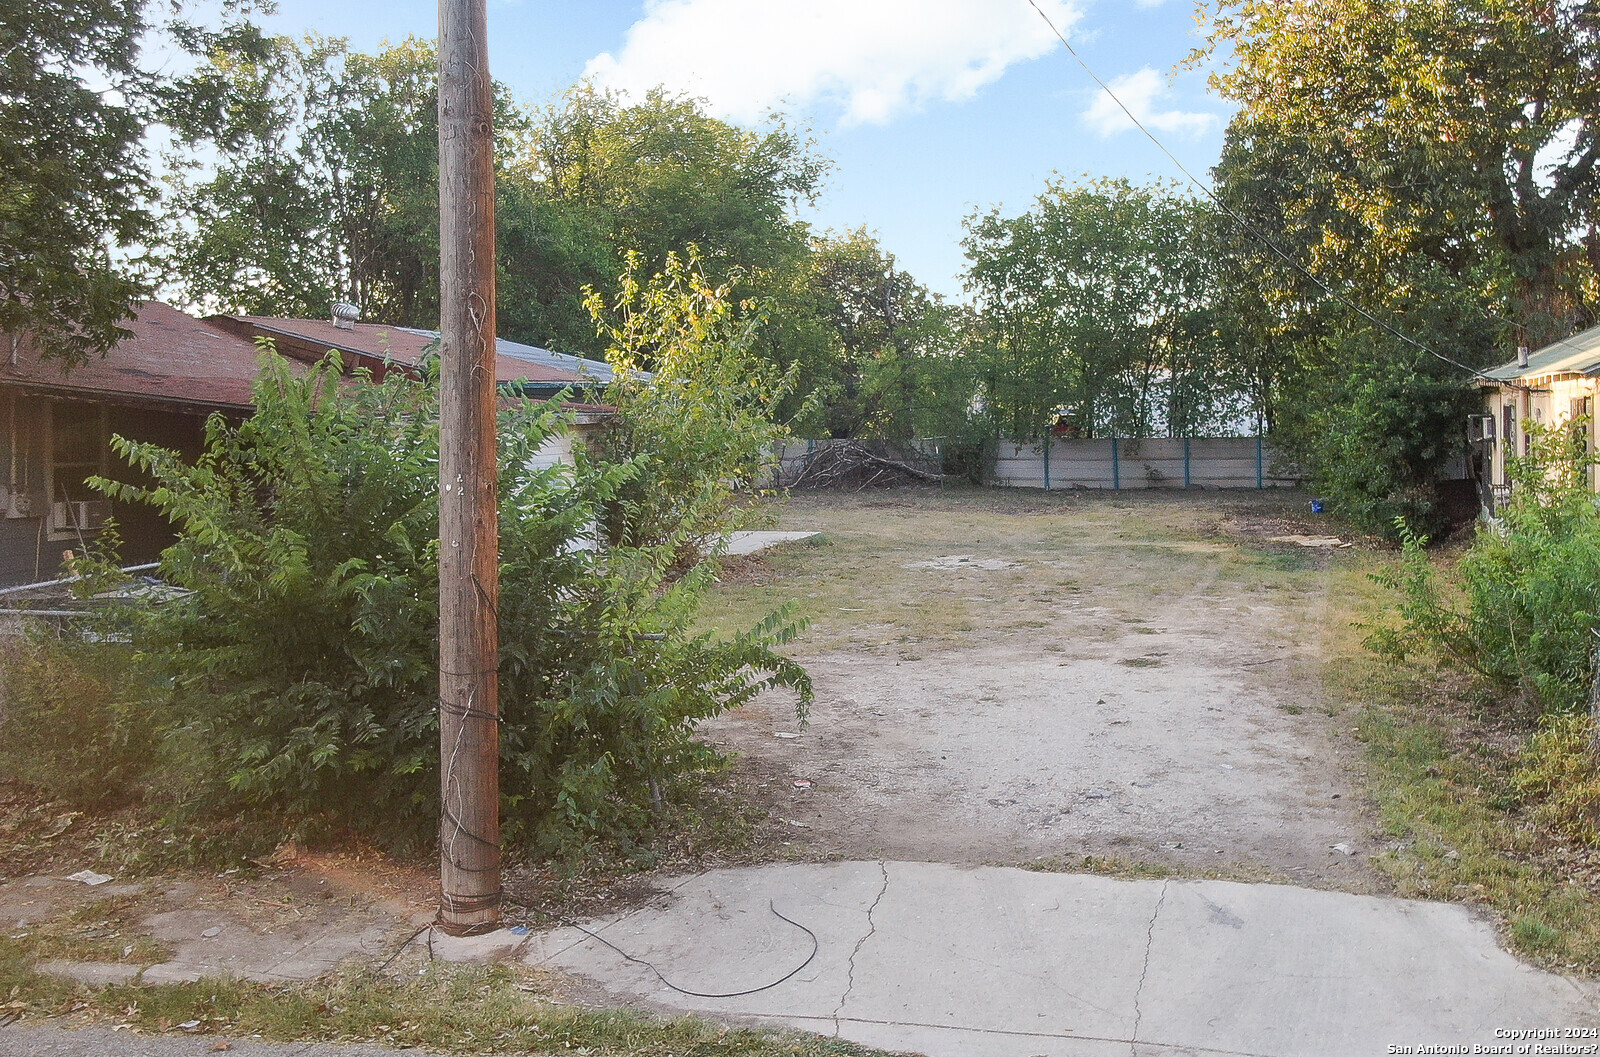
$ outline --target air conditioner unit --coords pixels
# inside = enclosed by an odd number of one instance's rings
[[[56,532],[89,531],[98,529],[110,513],[110,505],[107,500],[87,501],[57,502],[52,504],[51,530]]]

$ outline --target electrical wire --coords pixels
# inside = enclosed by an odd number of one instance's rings
[[[1189,182],[1244,231],[1312,282],[1326,294],[1398,339],[1448,364],[1483,380],[1521,389],[1530,388],[1521,384],[1492,377],[1482,370],[1472,367],[1434,349],[1383,320],[1337,291],[1222,201],[1220,197],[1192,174],[1186,166],[1139,120],[1110,87],[1088,65],[1035,0],[1027,1],[1082,69],[1106,94],[1138,129],[1164,154]]]
[[[435,927],[435,923],[430,922],[420,927],[413,932],[380,963],[369,975],[369,979],[374,979],[385,971],[402,952],[410,946],[423,932],[428,931]],[[431,932],[430,934],[430,950],[431,948]]]
[[[757,993],[774,988],[792,978],[808,966],[818,953],[820,946],[817,936],[811,929],[777,911],[773,902],[769,899],[769,909],[773,915],[804,932],[812,941],[813,949],[801,963],[780,978],[764,985],[740,991],[721,993],[710,993],[694,991],[680,986],[667,979],[652,963],[629,954],[597,933],[575,923],[571,926],[598,941],[628,961],[641,965],[648,969],[669,989],[691,997],[714,999],[740,997]]]

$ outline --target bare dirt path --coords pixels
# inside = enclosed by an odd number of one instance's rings
[[[803,731],[793,720],[792,702],[774,695],[702,728],[711,739],[740,753],[790,829],[796,854],[950,862],[1047,862],[1076,869],[1087,854],[1193,873],[1285,879],[1314,886],[1372,892],[1379,883],[1364,861],[1368,827],[1356,781],[1359,763],[1349,718],[1320,692],[1320,640],[1332,559],[1268,538],[1327,529],[1293,493],[1053,494],[921,489],[868,495],[797,496],[782,507],[779,528],[823,530],[824,536],[733,569],[719,594],[714,619],[732,625],[793,596],[814,625],[796,649],[817,682],[817,702]]]

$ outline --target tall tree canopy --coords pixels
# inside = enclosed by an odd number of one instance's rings
[[[252,48],[215,48],[200,78],[213,89],[214,106],[179,124],[184,149],[172,157],[175,191],[166,232],[170,267],[186,299],[212,308],[266,314],[321,317],[336,299],[356,302],[370,318],[405,325],[433,325],[437,318],[438,235],[436,59],[432,44],[411,39],[370,56],[350,50],[343,41],[309,35],[301,41],[283,37],[259,39]],[[207,146],[221,159],[211,166],[197,160]]]
[[[70,365],[106,351],[127,332],[121,325],[157,280],[146,254],[157,233],[155,213],[160,191],[152,174],[146,136],[153,126],[186,122],[195,129],[206,125],[217,112],[215,87],[203,77],[168,74],[141,63],[141,45],[156,41],[164,48],[201,55],[218,48],[246,49],[260,35],[246,20],[256,0],[170,0],[158,7],[147,0],[0,0],[0,331],[13,343],[26,331],[44,354]]]
[[[1359,221],[1379,249],[1426,253],[1460,274],[1473,258],[1498,257],[1510,280],[1510,310],[1527,344],[1540,345],[1595,322],[1600,308],[1600,206],[1596,166],[1600,159],[1600,6],[1590,0],[1222,0],[1211,23],[1210,44],[1232,56],[1213,84],[1241,107],[1235,124],[1258,142],[1264,135],[1311,145],[1324,183],[1340,210]]]
[[[24,330],[32,333],[44,353],[72,362],[106,350],[124,333],[120,324],[146,286],[137,272],[114,261],[116,248],[138,242],[150,230],[152,188],[141,141],[151,86],[137,62],[140,37],[145,32],[144,0],[6,0],[0,7],[0,328],[14,341]]]
[[[1472,368],[1505,360],[1517,344],[1541,345],[1596,322],[1600,304],[1595,121],[1600,113],[1600,8],[1591,1],[1421,0],[1220,0],[1212,14],[1206,54],[1228,56],[1212,84],[1238,105],[1215,176],[1222,200],[1317,278],[1312,280],[1230,222],[1219,232],[1229,323],[1283,448],[1293,453],[1344,512],[1381,531],[1402,515],[1423,531],[1440,528],[1439,484],[1462,443],[1461,420],[1473,403],[1470,370],[1446,363],[1418,345]],[[1412,339],[1406,341],[1342,302],[1341,297]]]
[[[214,49],[197,80],[209,86],[213,105],[198,108],[173,161],[178,173],[167,232],[171,271],[184,299],[214,308],[269,314],[321,316],[336,299],[354,301],[367,319],[430,328],[437,321],[436,61],[431,43],[411,39],[366,55],[333,38],[267,38]],[[764,132],[740,128],[707,115],[696,101],[655,91],[633,105],[581,83],[541,111],[522,109],[497,89],[497,216],[501,330],[506,336],[573,352],[601,355],[605,344],[583,304],[587,288],[613,298],[631,253],[648,276],[691,245],[711,282],[730,282],[736,299],[760,302],[772,323],[762,337],[773,360],[811,360],[822,343],[803,294],[810,234],[793,216],[795,204],[814,199],[825,167],[806,138],[777,120]]]
[[[813,389],[821,398],[820,427],[832,436],[901,439],[962,433],[974,386],[959,343],[960,313],[898,266],[865,227],[816,239],[810,259],[809,290],[812,308],[828,335],[830,354],[812,370]]]
[[[669,254],[693,247],[709,281],[719,284],[735,279],[734,298],[763,301],[780,316],[799,310],[793,293],[804,273],[809,231],[793,215],[796,204],[815,201],[826,166],[804,135],[775,118],[765,130],[744,129],[708,115],[698,101],[657,90],[632,104],[583,82],[527,120],[527,131],[516,145],[502,182],[502,273],[509,286],[502,317],[508,325],[564,348],[600,353],[602,344],[581,304],[585,284],[612,295],[629,253],[637,253],[646,275],[661,271]],[[803,325],[784,319],[777,331],[787,337],[788,349],[768,349],[777,360],[803,358],[794,346],[806,337]]]
[[[1074,186],[1052,180],[1027,213],[1008,219],[997,210],[970,218],[965,245],[970,262],[967,283],[985,317],[979,372],[984,400],[1001,434],[1021,438],[1039,437],[1065,411],[1083,436],[1187,435],[1227,428],[1246,411],[1245,384],[1222,356],[1216,323],[1215,248],[1204,240],[1210,210],[1167,185],[1137,186],[1121,179]]]

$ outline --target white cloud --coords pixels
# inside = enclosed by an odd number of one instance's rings
[[[1174,110],[1156,111],[1153,104],[1170,93],[1163,77],[1151,67],[1145,67],[1135,72],[1113,79],[1109,85],[1112,91],[1141,123],[1154,130],[1178,134],[1198,135],[1210,129],[1219,119],[1215,114]],[[1086,123],[1102,136],[1109,136],[1135,127],[1110,93],[1099,91],[1090,106],[1082,115]]]
[[[638,96],[658,84],[706,98],[715,112],[736,120],[755,121],[780,104],[806,106],[819,103],[841,107],[843,124],[883,123],[902,112],[934,100],[962,101],[999,78],[1010,64],[1043,56],[1058,42],[1026,0],[651,0],[644,17],[629,28],[621,51],[595,56],[584,71],[602,85]],[[1079,16],[1075,0],[1039,0],[1040,7],[1064,33]]]

